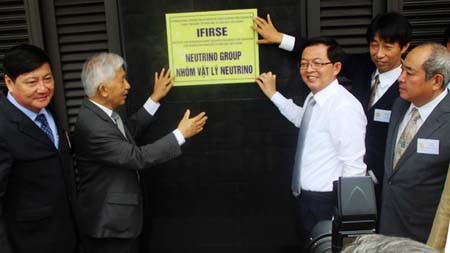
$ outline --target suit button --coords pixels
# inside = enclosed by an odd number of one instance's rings
[[[391,185],[392,185],[392,181],[388,181],[388,184]]]
[[[78,184],[80,182],[80,178],[81,177],[77,176],[76,175],[75,180]]]

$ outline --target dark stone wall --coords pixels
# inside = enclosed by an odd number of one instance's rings
[[[297,129],[281,115],[274,105],[264,95],[255,83],[240,84],[174,87],[164,100],[156,115],[157,121],[140,143],[150,142],[175,129],[184,112],[189,107],[194,114],[204,111],[208,114],[208,122],[203,132],[189,140],[183,146],[183,156],[145,171],[146,225],[144,239],[148,252],[297,252],[298,246],[295,232],[292,199],[290,191],[290,178],[297,137]],[[122,33],[125,56],[128,66],[128,78],[133,87],[127,102],[127,112],[131,113],[140,108],[151,92],[154,72],[168,66],[165,20],[165,13],[252,8],[257,8],[259,16],[265,16],[269,11],[278,29],[292,34],[300,32],[300,1],[291,0],[253,1],[249,0],[233,1],[197,1],[193,0],[179,1],[121,0],[120,5]],[[262,45],[260,49],[260,72],[272,71],[277,74],[279,91],[301,103],[307,95],[307,89],[301,81],[296,66],[297,56],[280,50],[274,45]]]

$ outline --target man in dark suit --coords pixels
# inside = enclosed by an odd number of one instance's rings
[[[367,28],[366,37],[369,47],[368,53],[348,55],[347,59],[344,61],[340,75],[351,80],[351,92],[362,104],[367,117],[367,122],[365,142],[366,152],[364,159],[368,172],[372,177],[375,184],[378,210],[381,205],[381,193],[384,170],[384,158],[387,132],[392,106],[395,100],[399,95],[397,78],[401,75],[402,55],[408,49],[412,36],[412,30],[407,18],[398,13],[390,12],[375,17]],[[278,32],[272,23],[269,14],[266,20],[258,17],[254,19],[255,23],[254,29],[263,37],[259,43],[278,43],[282,49],[291,50],[297,53],[301,51],[306,41],[302,38],[297,38]]]
[[[88,253],[95,252],[138,252],[140,235],[142,230],[143,218],[143,200],[140,182],[140,171],[173,158],[181,154],[180,145],[184,143],[186,138],[192,137],[201,131],[206,121],[206,116],[203,112],[190,119],[188,109],[177,127],[177,129],[153,143],[138,147],[134,139],[142,135],[152,121],[159,104],[159,100],[167,95],[173,84],[169,71],[155,74],[155,80],[153,93],[141,109],[131,117],[127,124],[120,118],[114,110],[125,102],[130,86],[127,81],[124,66],[124,61],[120,56],[110,53],[103,53],[94,56],[85,63],[82,74],[82,80],[87,97],[82,104],[75,128],[74,139],[74,147],[76,152],[80,181],[77,187],[81,214],[81,226]]]
[[[6,98],[0,93],[0,253],[33,253],[40,252],[44,253],[75,252],[77,241],[72,201],[75,193],[72,161],[66,131],[62,128],[54,114],[49,110],[48,105],[53,95],[54,87],[54,82],[48,56],[40,48],[25,44],[14,47],[6,52],[4,59],[4,79],[9,91]]]
[[[381,234],[406,237],[426,243],[444,186],[450,160],[450,96],[446,87],[450,79],[450,53],[441,45],[434,43],[427,43],[414,48],[407,56],[403,63],[402,72],[399,78],[400,97],[395,102],[392,111],[391,121],[389,125],[385,159],[385,174],[383,188],[383,198],[379,230]]]

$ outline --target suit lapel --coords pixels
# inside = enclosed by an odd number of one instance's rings
[[[399,91],[398,93],[399,88],[398,81],[395,81],[373,106],[369,109],[372,110],[375,108],[379,108],[381,104],[387,103],[386,102],[385,100],[391,101],[395,101],[395,100],[399,95]],[[370,94],[369,95],[370,97]],[[392,98],[393,97],[395,98]]]
[[[17,108],[12,104],[2,95],[1,101],[4,105],[5,110],[7,118],[9,119],[11,123],[16,124],[19,131],[32,138],[39,142],[47,144],[50,146],[54,147],[54,145],[44,132],[29,118]]]
[[[443,124],[450,120],[450,92],[444,98],[434,109],[420,128],[414,137],[402,156],[398,162],[397,167],[401,167],[402,164],[413,154],[417,151],[417,138],[430,138],[434,132],[440,128]],[[396,169],[393,174],[398,170]],[[395,143],[394,145],[394,151],[395,149]]]
[[[123,135],[115,123],[110,117],[109,115],[108,115],[101,109],[96,105],[86,98],[83,102],[83,103],[87,108],[93,112],[99,117],[103,120],[109,123],[113,129],[116,129],[113,131],[117,131],[124,140],[128,141],[127,139],[131,140],[130,137],[131,136],[127,128],[124,120],[122,120],[124,123],[124,128],[127,135],[127,137],[126,139]]]

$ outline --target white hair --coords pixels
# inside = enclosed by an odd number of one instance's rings
[[[407,238],[400,237],[386,236],[379,234],[371,234],[369,235],[364,235],[359,237],[342,251],[342,253],[408,253],[437,253],[438,251],[420,242]]]
[[[93,56],[87,60],[84,64],[81,75],[81,79],[85,92],[88,97],[92,97],[96,95],[98,87],[101,83],[107,83],[111,81],[114,77],[118,69],[126,64],[123,58],[117,54],[111,53],[100,53]]]

